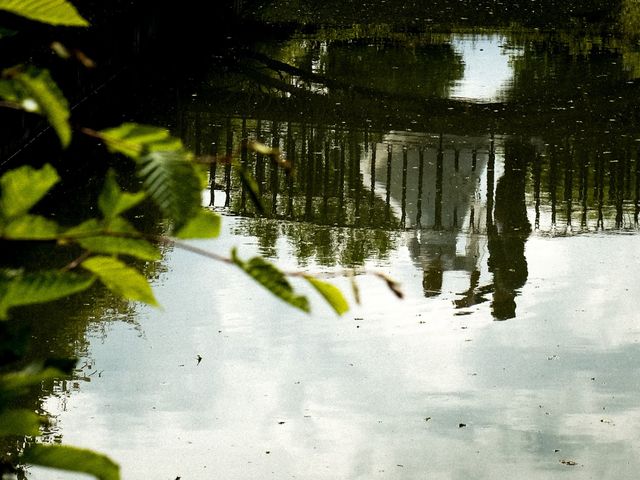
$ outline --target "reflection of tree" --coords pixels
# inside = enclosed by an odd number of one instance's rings
[[[462,78],[464,67],[460,55],[456,53],[449,42],[435,43],[424,41],[408,47],[414,41],[412,36],[407,34],[402,42],[379,41],[372,43],[366,39],[362,41],[346,40],[291,40],[274,48],[262,47],[262,51],[242,50],[242,60],[233,64],[233,69],[241,71],[243,75],[252,78],[254,86],[274,97],[330,95],[340,103],[353,101],[359,97],[365,99],[419,101],[428,98],[446,98],[452,83]],[[234,84],[251,88],[240,77]]]
[[[257,236],[261,254],[268,256],[275,256],[277,240],[282,237],[291,240],[297,258],[303,262],[313,258],[323,264],[362,265],[367,258],[384,258],[395,244],[394,229],[398,228],[400,220],[390,212],[390,204],[364,186],[361,162],[364,155],[369,156],[369,133],[316,127],[306,124],[281,123],[262,120],[219,120],[211,138],[226,139],[226,152],[241,150],[240,160],[253,173],[258,185],[258,195],[263,205],[262,214],[248,198],[247,186],[234,175],[212,170],[211,183],[214,188],[213,195],[231,211],[254,219],[240,223],[237,234]],[[240,141],[248,135],[281,150],[293,167],[293,172],[284,172],[262,155],[247,152]],[[196,143],[204,142],[201,137]]]
[[[391,230],[375,228],[346,226],[340,227],[325,225],[303,221],[292,221],[282,218],[277,219],[253,218],[239,223],[236,234],[256,236],[260,250],[260,254],[273,257],[277,255],[276,244],[279,237],[287,240],[294,256],[302,265],[312,261],[327,266],[362,266],[369,258],[385,259],[397,246],[397,233]]]
[[[495,222],[487,224],[488,245],[490,256],[488,262],[489,269],[493,275],[494,291],[492,305],[493,314],[496,319],[503,320],[515,317],[516,308],[515,299],[518,291],[525,283],[528,275],[526,259],[524,253],[526,240],[532,228],[526,215],[525,188],[527,165],[535,156],[534,148],[522,142],[508,141],[505,146],[505,154],[504,173],[497,183],[495,194]]]
[[[371,45],[341,42],[330,47],[327,52],[326,69],[334,76],[352,84],[365,86],[374,90],[399,94],[412,94],[424,97],[446,97],[453,82],[462,78],[464,67],[459,54],[455,53],[450,44],[446,43],[420,46],[412,50],[402,46],[386,44]]]

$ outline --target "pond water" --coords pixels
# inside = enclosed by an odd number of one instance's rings
[[[198,154],[236,153],[255,175],[266,213],[259,216],[241,182],[223,164],[213,168],[202,202],[225,215],[222,238],[194,244],[224,254],[236,245],[242,258],[262,253],[286,270],[327,274],[351,298],[352,310],[339,319],[312,293],[313,314],[301,314],[272,297],[238,271],[176,248],[167,250],[153,282],[161,308],[110,309],[87,328],[79,353],[83,356],[76,377],[43,393],[42,408],[57,420],[46,438],[105,452],[121,464],[123,478],[241,479],[254,478],[355,479],[382,478],[636,478],[640,465],[640,406],[638,298],[640,161],[639,88],[635,56],[603,41],[580,45],[535,31],[471,34],[376,36],[337,30],[317,33],[240,50],[232,63],[218,57],[204,78],[180,86],[175,129]],[[295,169],[289,174],[242,148],[242,138],[257,139],[280,149]],[[400,283],[406,298],[399,300],[373,272],[385,273]],[[363,303],[355,305],[344,270],[354,272]],[[32,467],[30,479],[72,478]]]

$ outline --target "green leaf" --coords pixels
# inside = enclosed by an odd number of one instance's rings
[[[0,436],[36,436],[40,434],[40,426],[42,423],[42,417],[31,411],[23,409],[14,409],[3,412],[0,412]]]
[[[309,312],[309,304],[307,298],[303,296],[297,295],[283,273],[273,265],[260,257],[254,257],[245,262],[238,257],[235,248],[232,251],[232,258],[233,262],[263,286],[276,296],[289,304],[306,312]]]
[[[99,135],[111,151],[121,153],[135,160],[139,165],[138,175],[143,181],[144,187],[151,198],[168,218],[174,222],[174,230],[179,231],[190,219],[196,215],[201,203],[201,190],[205,184],[205,177],[195,164],[191,162],[191,154],[185,150],[180,140],[171,136],[168,130],[152,126],[126,123],[117,127],[100,131]]]
[[[16,90],[16,86],[13,81],[6,79],[0,79],[0,98],[11,101],[17,101],[19,94]]]
[[[111,151],[121,153],[137,161],[144,155],[153,151],[165,151],[182,152],[184,149],[181,140],[172,136],[168,130],[154,126],[131,123],[125,123],[120,126],[100,131],[100,136]]]
[[[114,171],[109,169],[103,189],[99,197],[98,202],[99,207],[105,218],[113,218],[128,210],[143,201],[146,196],[145,192],[131,193],[123,192],[120,188],[116,180]]]
[[[10,219],[24,214],[33,206],[59,181],[59,177],[55,169],[50,165],[46,164],[41,169],[37,170],[29,166],[23,166],[13,170],[9,171],[0,177],[0,215],[6,219]]]
[[[12,276],[6,272],[0,276],[0,319],[6,319],[9,308],[20,306],[47,302],[62,298],[89,288],[93,282],[95,278],[70,272],[52,271],[42,271],[31,273],[19,273]]]
[[[261,197],[257,182],[249,170],[241,164],[235,162],[234,167],[247,191],[252,202],[260,214],[265,214],[265,209],[264,204]]]
[[[17,31],[0,26],[0,39],[14,36],[18,33]]]
[[[58,135],[63,147],[67,147],[71,140],[71,128],[68,120],[70,115],[68,101],[52,78],[48,70],[37,68],[33,66],[20,66],[4,71],[4,76],[9,78],[13,84],[13,96],[4,97],[19,104],[26,110],[45,116]],[[1,89],[2,93],[7,94],[8,90],[6,86]]]
[[[141,160],[138,175],[142,178],[144,187],[151,198],[168,218],[174,222],[174,230],[179,231],[194,217],[198,214],[201,208],[201,189],[203,184],[201,174],[193,163],[186,161],[180,152],[164,151],[154,151],[144,156]]]
[[[93,451],[64,445],[44,445],[38,444],[27,448],[22,457],[22,460],[29,464],[88,474],[93,476],[101,480],[120,480],[119,466],[106,456]]]
[[[132,238],[142,234],[121,216],[109,221],[107,228],[98,219],[91,219],[66,231],[64,237],[76,241],[82,248],[95,253],[118,254],[127,255],[148,261],[160,260],[161,254],[156,247],[142,238]]]
[[[53,240],[57,238],[59,227],[57,223],[44,217],[40,216],[26,214],[12,220],[4,227],[3,236],[5,239],[20,240]]]
[[[221,217],[214,212],[202,209],[193,217],[188,221],[186,225],[179,230],[175,235],[178,238],[184,239],[201,238],[214,238],[219,236],[221,229]]]
[[[81,16],[73,5],[65,0],[0,0],[0,10],[5,10],[18,15],[37,21],[53,25],[74,26],[89,26],[89,23]]]
[[[348,302],[347,302],[342,293],[338,288],[331,284],[320,280],[314,277],[307,275],[303,276],[325,299],[338,315],[342,315],[349,310]]]
[[[144,276],[135,269],[112,257],[95,256],[86,260],[82,263],[82,267],[95,274],[105,286],[115,293],[130,300],[138,300],[154,306],[158,305],[150,286]]]
[[[16,397],[27,393],[29,389],[35,386],[39,386],[44,381],[65,377],[64,373],[58,369],[54,368],[47,368],[43,369],[42,365],[38,364],[30,364],[22,370],[15,372],[8,373],[4,375],[0,376],[0,396],[9,397]]]

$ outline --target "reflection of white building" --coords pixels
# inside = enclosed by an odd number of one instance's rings
[[[388,196],[396,217],[404,219],[403,223],[406,228],[434,228],[438,230],[449,230],[468,229],[473,218],[473,230],[483,225],[478,221],[482,213],[474,211],[485,201],[479,202],[486,189],[483,181],[491,148],[490,138],[474,137],[445,136],[399,132],[393,132],[384,136],[383,143],[376,144],[375,161],[375,171],[371,171],[372,160],[371,153],[362,161],[365,174],[365,184],[373,178],[376,194],[385,200]]]
[[[375,152],[367,152],[361,161],[365,184],[374,186],[376,196],[388,202],[391,210],[409,232],[408,246],[413,260],[424,273],[423,285],[426,296],[439,294],[445,272],[474,272],[480,269],[480,257],[486,243],[487,202],[488,196],[492,197],[495,183],[502,170],[502,161],[496,162],[496,150],[502,151],[502,138],[493,140],[489,137],[468,137],[405,132],[391,132],[383,137],[383,142],[375,145]],[[492,170],[487,169],[492,162]]]

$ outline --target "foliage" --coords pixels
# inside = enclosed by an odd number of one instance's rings
[[[60,445],[33,445],[27,449],[24,455],[24,459],[31,464],[89,474],[101,480],[117,480],[120,478],[119,471],[119,466],[105,456],[89,450]]]
[[[89,24],[77,11],[73,5],[65,0],[0,0],[0,10],[5,10],[24,17],[52,25],[75,26],[88,26]]]
[[[325,299],[338,315],[341,315],[347,312],[349,308],[348,304],[345,299],[340,290],[333,285],[311,276],[305,275],[304,277],[321,295]]]
[[[296,295],[291,285],[286,278],[284,274],[273,265],[260,257],[254,257],[246,261],[241,260],[234,249],[232,253],[233,262],[259,283],[270,291],[279,298],[293,306],[307,312],[309,311],[309,304],[308,299],[304,296]]]
[[[115,155],[121,155],[130,160],[142,185],[140,191],[125,191],[118,182],[118,172],[109,170],[97,202],[99,217],[89,218],[71,227],[58,223],[53,217],[34,214],[31,210],[56,187],[61,177],[49,163],[39,168],[23,166],[5,173],[0,178],[0,241],[42,243],[80,253],[72,262],[53,269],[18,270],[0,269],[0,321],[8,322],[11,310],[22,306],[53,301],[86,290],[98,282],[115,294],[129,300],[158,306],[151,287],[139,268],[139,261],[153,262],[161,258],[157,242],[181,246],[180,239],[213,238],[220,234],[221,220],[219,214],[201,207],[201,193],[205,180],[202,166],[168,130],[153,126],[127,123],[100,131],[83,128],[82,133],[100,140]],[[56,132],[64,149],[73,141],[68,102],[48,71],[29,65],[18,65],[2,72],[0,76],[0,97],[4,106],[42,115]],[[62,369],[34,363],[18,371],[5,368],[0,377],[0,437],[38,436],[43,418],[33,412],[12,407],[20,397],[43,382],[68,375],[76,361],[71,361]],[[22,462],[89,474],[104,480],[119,479],[119,468],[112,460],[93,451],[58,445],[43,445],[29,441],[21,458]],[[234,250],[229,258],[215,257],[236,265],[275,295],[295,307],[309,312],[309,300],[294,291],[284,272],[260,257],[241,261]],[[82,26],[89,25],[66,0],[0,0],[0,9],[51,25]],[[159,238],[141,231],[126,218],[131,210],[147,200],[155,203],[169,223],[168,236]],[[339,315],[348,309],[347,302],[336,287],[307,275],[302,275]],[[250,188],[255,182],[239,163],[229,159]],[[275,157],[276,151],[252,142],[250,148]]]
[[[68,121],[70,114],[67,100],[51,77],[48,71],[31,66],[20,65],[4,70],[0,84],[0,94],[4,99],[15,103],[18,108],[45,116],[58,135],[63,147],[67,147],[71,139],[71,128]]]

